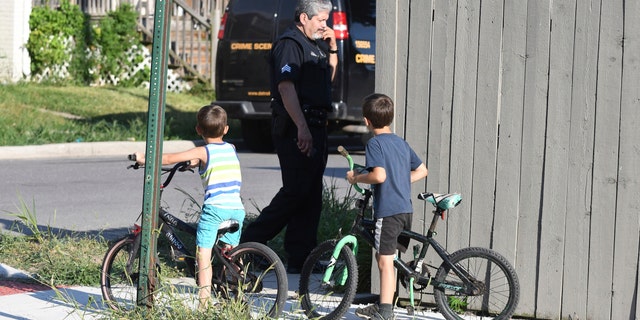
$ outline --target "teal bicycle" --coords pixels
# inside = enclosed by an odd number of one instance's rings
[[[394,264],[398,272],[398,281],[409,290],[410,305],[406,308],[411,316],[415,312],[415,293],[426,294],[433,294],[438,310],[447,319],[462,319],[459,313],[472,314],[499,319],[508,319],[513,315],[519,300],[519,282],[515,270],[503,256],[490,249],[478,247],[465,248],[450,254],[434,238],[438,221],[445,218],[445,212],[457,206],[462,200],[461,195],[456,193],[438,194],[425,192],[418,195],[419,199],[429,202],[434,206],[432,221],[426,235],[404,230],[401,235],[418,242],[413,248],[413,261],[402,261],[399,256],[395,259]],[[373,248],[374,240],[375,221],[371,217],[371,210],[369,203],[372,197],[372,190],[360,188],[357,184],[353,187],[363,198],[356,201],[357,212],[349,234],[323,242],[312,251],[304,263],[300,278],[299,291],[302,306],[309,318],[320,319],[339,319],[345,314],[354,300],[357,287],[358,271],[355,257],[358,249],[357,234]],[[427,263],[425,258],[429,247],[433,248],[443,262],[437,267]],[[362,166],[355,164],[346,150],[340,146],[337,150],[348,160],[350,170],[364,170]],[[432,291],[426,292],[430,286]]]

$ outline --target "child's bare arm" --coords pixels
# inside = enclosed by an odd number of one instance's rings
[[[162,155],[162,165],[167,165],[176,163],[184,161],[191,161],[191,166],[194,167],[198,165],[202,161],[206,161],[206,149],[203,147],[195,147],[197,148],[190,149],[186,151],[174,153],[166,153]],[[139,164],[144,165],[145,163],[145,154],[140,152],[135,152],[136,160]]]
[[[423,162],[419,167],[414,170],[411,171],[411,183],[415,182],[424,178],[428,175],[428,170]]]
[[[360,183],[369,184],[378,184],[383,183],[386,179],[386,170],[382,167],[374,167],[369,173],[359,174],[354,171],[348,171],[346,178],[350,184]]]

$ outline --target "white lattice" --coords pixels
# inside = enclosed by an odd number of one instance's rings
[[[151,70],[151,53],[147,47],[143,46],[132,46],[127,53],[127,58],[130,63],[123,65],[123,69],[121,73],[117,75],[110,74],[106,76],[101,76],[90,85],[94,86],[117,85],[123,80],[129,79],[145,69]],[[68,67],[72,56],[73,41],[71,37],[63,40],[67,49],[67,61],[60,65],[55,65],[48,67],[39,74],[33,76],[33,81],[40,82],[46,80],[65,79],[69,77]],[[191,87],[189,83],[181,79],[180,75],[169,69],[167,72],[167,90],[173,92],[182,92],[190,90]],[[101,59],[99,48],[92,51],[88,50],[87,55],[91,60],[100,61]],[[133,64],[141,54],[143,58],[141,62],[137,64]],[[94,66],[89,72],[94,75],[97,71]],[[142,86],[149,89],[149,82],[145,81]]]

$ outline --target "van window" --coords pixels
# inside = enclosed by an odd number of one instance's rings
[[[229,12],[233,12],[233,16],[228,16],[228,20],[225,26],[225,38],[232,41],[237,40],[259,42],[271,42],[274,19],[273,14],[273,9],[276,5],[277,0],[237,0],[230,3]]]
[[[352,23],[357,23],[367,27],[375,27],[376,19],[376,0],[350,0],[349,3],[351,7],[350,16],[351,14]]]

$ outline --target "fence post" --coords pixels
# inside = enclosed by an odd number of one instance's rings
[[[153,294],[156,282],[155,265],[157,237],[153,234],[157,224],[160,201],[160,181],[164,122],[166,95],[169,42],[171,0],[155,0],[154,30],[153,39],[151,71],[148,110],[148,121],[145,163],[145,178],[144,182],[142,232],[140,256],[139,277],[137,292],[137,305],[151,307],[153,303]]]
[[[211,18],[212,16],[210,27],[211,25],[211,44],[210,48],[211,52],[210,57],[211,57],[210,68],[210,81],[212,88],[215,88],[216,59],[217,53],[218,34],[220,27],[221,19],[223,12],[225,8],[225,0],[214,0],[215,3],[212,7]]]

